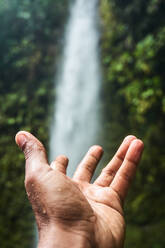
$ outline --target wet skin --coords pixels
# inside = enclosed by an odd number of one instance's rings
[[[45,150],[43,146],[32,134],[22,131],[16,135],[16,142],[23,151],[25,155],[26,163],[25,187],[34,212],[38,227],[39,235],[39,239],[38,248],[50,248],[54,247],[63,248],[67,247],[86,248],[122,248],[124,244],[125,226],[123,211],[123,206],[128,190],[136,172],[137,165],[141,157],[143,149],[143,142],[134,136],[127,136],[112,159],[102,171],[99,177],[91,184],[90,182],[96,167],[102,156],[104,150],[99,146],[92,146],[78,166],[76,171],[72,179],[66,176],[66,169],[68,164],[68,160],[64,155],[59,156],[49,165],[47,159]]]

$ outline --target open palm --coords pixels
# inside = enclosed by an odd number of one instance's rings
[[[32,135],[26,132],[19,132],[16,137],[17,144],[21,147],[24,152],[26,161],[26,171],[25,184],[28,196],[31,202],[38,226],[40,238],[45,237],[44,233],[51,229],[55,230],[57,229],[64,230],[66,236],[72,234],[79,237],[85,238],[86,242],[83,247],[114,248],[119,248],[123,247],[124,240],[125,226],[123,214],[123,204],[131,182],[135,174],[137,165],[140,159],[143,148],[143,143],[134,136],[130,136],[126,137],[113,158],[103,170],[100,175],[92,185],[90,182],[96,167],[102,156],[104,150],[99,146],[92,146],[86,155],[79,165],[72,179],[66,176],[66,170],[68,163],[68,159],[64,156],[59,156],[49,165],[47,161],[45,150],[42,144]],[[57,234],[52,237],[58,239]]]

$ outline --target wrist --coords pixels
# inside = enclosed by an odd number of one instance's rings
[[[44,227],[44,229],[40,230],[39,235],[39,239],[38,248],[57,248],[55,247],[62,248],[66,248],[70,247],[74,248],[92,248],[91,241],[87,235],[80,231],[76,231],[71,227],[73,226],[67,227],[60,226],[54,225],[56,226],[52,225],[48,227]]]

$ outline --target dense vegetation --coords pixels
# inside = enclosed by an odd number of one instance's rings
[[[163,192],[165,167],[164,140],[165,136],[164,130],[165,112],[165,85],[164,81],[165,77],[164,67],[165,57],[165,21],[164,16],[165,6],[165,2],[160,0],[152,0],[146,1],[140,0],[136,1],[120,0],[101,0],[101,8],[103,27],[102,45],[104,72],[105,77],[103,91],[103,95],[106,114],[105,126],[106,134],[109,133],[113,148],[120,139],[120,137],[128,133],[133,133],[144,140],[145,146],[145,151],[141,165],[132,191],[129,196],[129,201],[126,208],[127,219],[129,224],[127,244],[126,247],[153,247],[155,248],[164,247],[165,243],[165,238],[163,232],[165,225],[165,208],[163,207],[165,200]]]
[[[1,170],[0,181],[1,194],[0,219],[0,246],[4,248],[19,247],[32,247],[34,231],[34,224],[32,212],[26,198],[24,187],[24,159],[15,144],[14,137],[17,131],[22,130],[30,131],[38,137],[47,145],[49,137],[49,114],[50,110],[49,106],[52,96],[52,92],[54,77],[54,73],[55,59],[58,55],[58,48],[62,46],[61,38],[63,31],[63,27],[67,14],[67,0],[34,0],[15,0],[3,1],[0,1],[0,47],[1,49],[0,56],[0,131],[1,135],[0,140],[0,166]]]
[[[143,139],[145,146],[145,151],[141,165],[132,190],[129,195],[126,210],[126,214],[128,225],[126,248],[136,247],[153,248],[163,248],[165,244],[164,230],[165,226],[165,197],[163,193],[165,166],[164,142],[165,138],[164,128],[165,110],[165,86],[164,82],[165,74],[164,70],[165,54],[165,2],[161,0],[100,0],[101,26],[101,55],[103,71],[103,77],[101,99],[104,119],[103,130],[103,138],[105,150],[105,160],[111,156],[125,135],[132,133]],[[49,136],[49,128],[53,95],[54,69],[61,53],[64,25],[68,16],[68,0],[0,0],[0,109],[0,166],[1,170],[0,179],[1,196],[0,217],[0,243],[2,248],[32,247],[33,241],[33,231],[34,227],[32,211],[27,201],[23,184],[24,176],[24,161],[23,156],[15,145],[14,138],[16,132],[21,129],[30,131],[42,140],[47,147]]]

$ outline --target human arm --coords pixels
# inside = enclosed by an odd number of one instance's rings
[[[39,233],[39,243],[38,248],[67,247],[76,247],[97,248],[122,248],[124,243],[125,227],[123,212],[123,205],[126,195],[136,171],[137,165],[140,159],[143,148],[143,143],[134,136],[128,136],[123,142],[114,157],[103,170],[100,175],[92,185],[90,181],[98,163],[102,156],[104,150],[99,146],[92,146],[78,167],[72,179],[66,176],[66,171],[68,160],[65,156],[59,156],[49,165],[47,159],[45,150],[42,144],[33,136],[26,132],[19,132],[16,137],[16,142],[24,152],[26,161],[26,166],[25,187],[34,212],[38,227]]]

